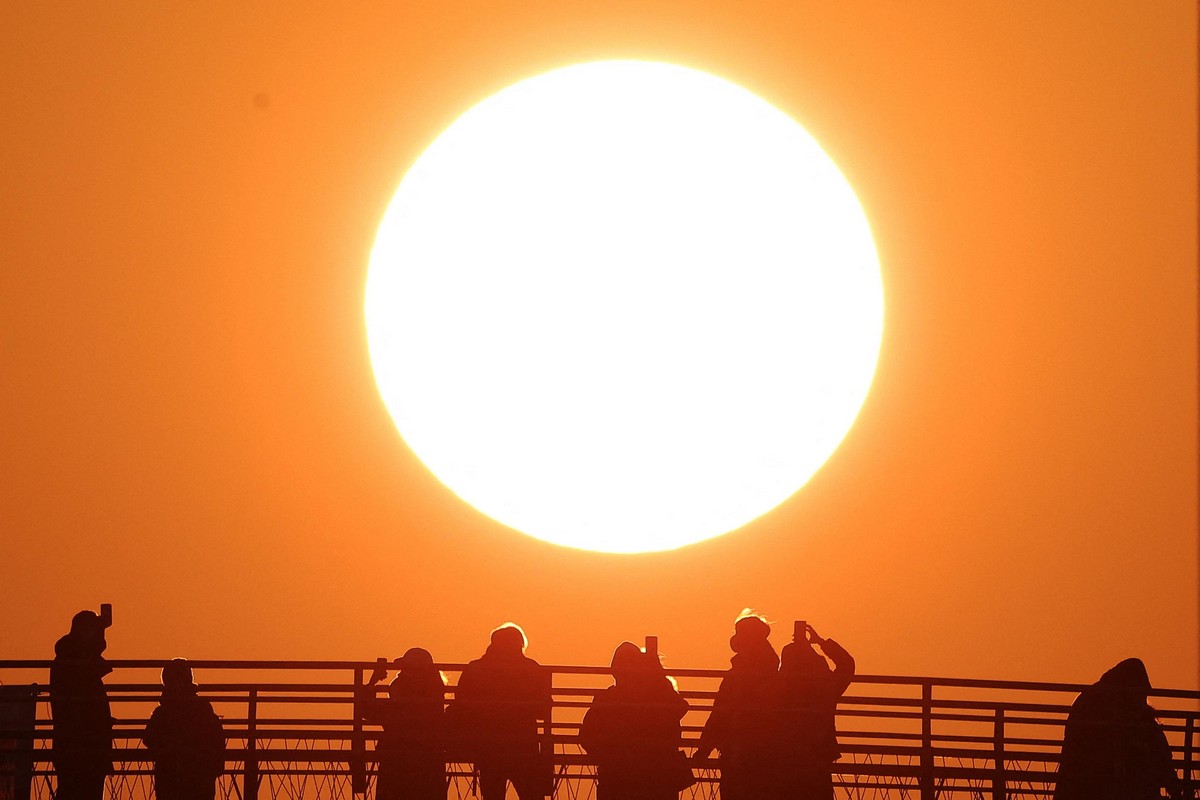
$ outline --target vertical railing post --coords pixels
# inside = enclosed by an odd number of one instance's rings
[[[993,788],[992,796],[994,800],[1007,800],[1005,753],[1005,714],[1003,708],[996,708],[993,738],[993,757],[994,761]]]
[[[243,776],[243,800],[257,800],[259,781],[259,765],[257,755],[257,688],[250,688],[248,694],[247,711],[246,743]]]
[[[364,671],[361,667],[354,669],[352,685],[352,726],[350,766],[351,774],[351,788],[353,794],[365,794],[367,787],[366,754],[364,729],[362,716],[358,712],[358,705],[357,700],[365,685]]]
[[[1194,767],[1193,762],[1195,755],[1194,737],[1196,733],[1196,717],[1193,713],[1186,718],[1183,747],[1183,762],[1182,775],[1183,797],[1190,800],[1194,797],[1195,782],[1192,777]]]
[[[544,709],[545,717],[540,746],[542,758],[549,761],[550,771],[550,784],[543,787],[543,797],[553,797],[556,793],[559,780],[558,767],[554,755],[553,726],[553,703],[552,699],[550,705]],[[543,667],[543,678],[546,695],[552,698],[553,693],[553,671],[547,667]]]
[[[922,727],[919,787],[921,800],[935,800],[934,765],[932,727],[932,712],[933,708],[932,697],[932,682],[927,680],[922,682]]]

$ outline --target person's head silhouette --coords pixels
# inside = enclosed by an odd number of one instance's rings
[[[395,698],[409,690],[416,691],[425,690],[440,693],[445,685],[444,675],[436,668],[431,652],[419,647],[413,647],[406,651],[403,656],[395,661],[400,670],[389,686],[389,695]]]
[[[1145,665],[1139,658],[1126,658],[1105,672],[1095,684],[1096,689],[1119,706],[1141,706],[1147,703],[1151,685]]]
[[[735,622],[735,631],[729,642],[731,648],[735,654],[732,660],[735,665],[760,670],[776,670],[779,665],[778,655],[769,641],[770,625],[763,616],[747,611],[742,613]]]
[[[641,648],[629,641],[625,641],[618,645],[613,654],[610,667],[614,680],[618,683],[626,682],[637,677],[645,668],[644,661],[646,657]]]
[[[762,616],[755,614],[744,614],[735,621],[735,631],[730,640],[730,648],[736,653],[750,652],[760,649],[764,643],[769,643],[770,626]]]
[[[192,668],[188,664],[186,658],[172,658],[166,667],[162,667],[162,695],[164,699],[180,698],[196,694],[198,687],[192,677]]]
[[[527,646],[527,637],[522,629],[514,623],[505,623],[491,632],[490,643],[487,651],[493,654],[510,657],[515,657],[523,654]]]
[[[806,640],[789,643],[781,650],[781,671],[792,674],[806,676],[826,674],[832,672],[826,659],[814,649],[811,643]]]
[[[192,670],[186,659],[176,658],[162,668],[161,677],[164,694],[169,695],[187,694],[194,693],[197,688],[194,682]]]
[[[100,616],[94,612],[87,610],[76,613],[72,618],[69,636],[74,643],[80,654],[97,655],[103,653],[107,645],[104,632],[108,626]]]

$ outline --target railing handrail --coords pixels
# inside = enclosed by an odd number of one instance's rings
[[[880,684],[918,687],[928,685],[951,688],[967,688],[1076,693],[1092,684],[1081,683],[876,674],[857,674],[852,681],[857,684]],[[248,660],[226,659],[187,659],[193,670],[245,670],[313,671],[372,670],[376,665],[376,660]],[[570,674],[608,676],[612,669],[604,666],[544,664],[543,668],[555,674]],[[172,659],[108,659],[106,663],[114,669],[160,669],[170,663]],[[673,677],[721,678],[727,671],[723,668],[678,668],[667,665],[664,670]],[[0,659],[0,671],[10,669],[49,669],[54,663],[52,659]],[[1149,696],[1200,700],[1200,690],[1164,688],[1151,688]],[[435,664],[436,668],[452,673],[461,672],[467,662],[445,662]],[[389,670],[394,668],[389,661]]]

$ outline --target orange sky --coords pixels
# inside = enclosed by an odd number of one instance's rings
[[[1196,12],[1192,3],[1017,2],[1004,4],[687,0],[495,2],[312,4],[240,3],[15,4],[0,31],[0,413],[0,658],[46,658],[76,609],[114,603],[110,657],[371,658],[423,644],[446,662],[474,658],[494,624],[514,618],[529,630],[532,656],[546,662],[601,663],[619,640],[655,632],[671,665],[722,667],[733,616],[750,605],[779,620],[777,645],[799,616],[850,647],[864,672],[1087,681],[1126,655],[1142,655],[1156,684],[1197,689],[1197,553]],[[856,427],[804,491],[740,532],[672,553],[610,557],[554,547],[509,531],[461,504],[404,449],[374,388],[362,323],[362,290],[375,226],[406,167],[461,110],[514,80],[566,63],[614,56],[676,61],[730,78],[789,112],[814,134],[854,184],[872,222],[883,266],[888,319],[878,375]]]

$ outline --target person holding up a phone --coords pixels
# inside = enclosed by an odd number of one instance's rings
[[[103,679],[111,670],[103,656],[106,647],[105,630],[112,625],[112,605],[103,604],[99,614],[87,610],[78,612],[72,619],[70,632],[58,640],[50,673],[50,701],[54,727],[52,759],[57,779],[56,800],[102,800],[105,777],[112,769],[112,743],[113,721]]]

